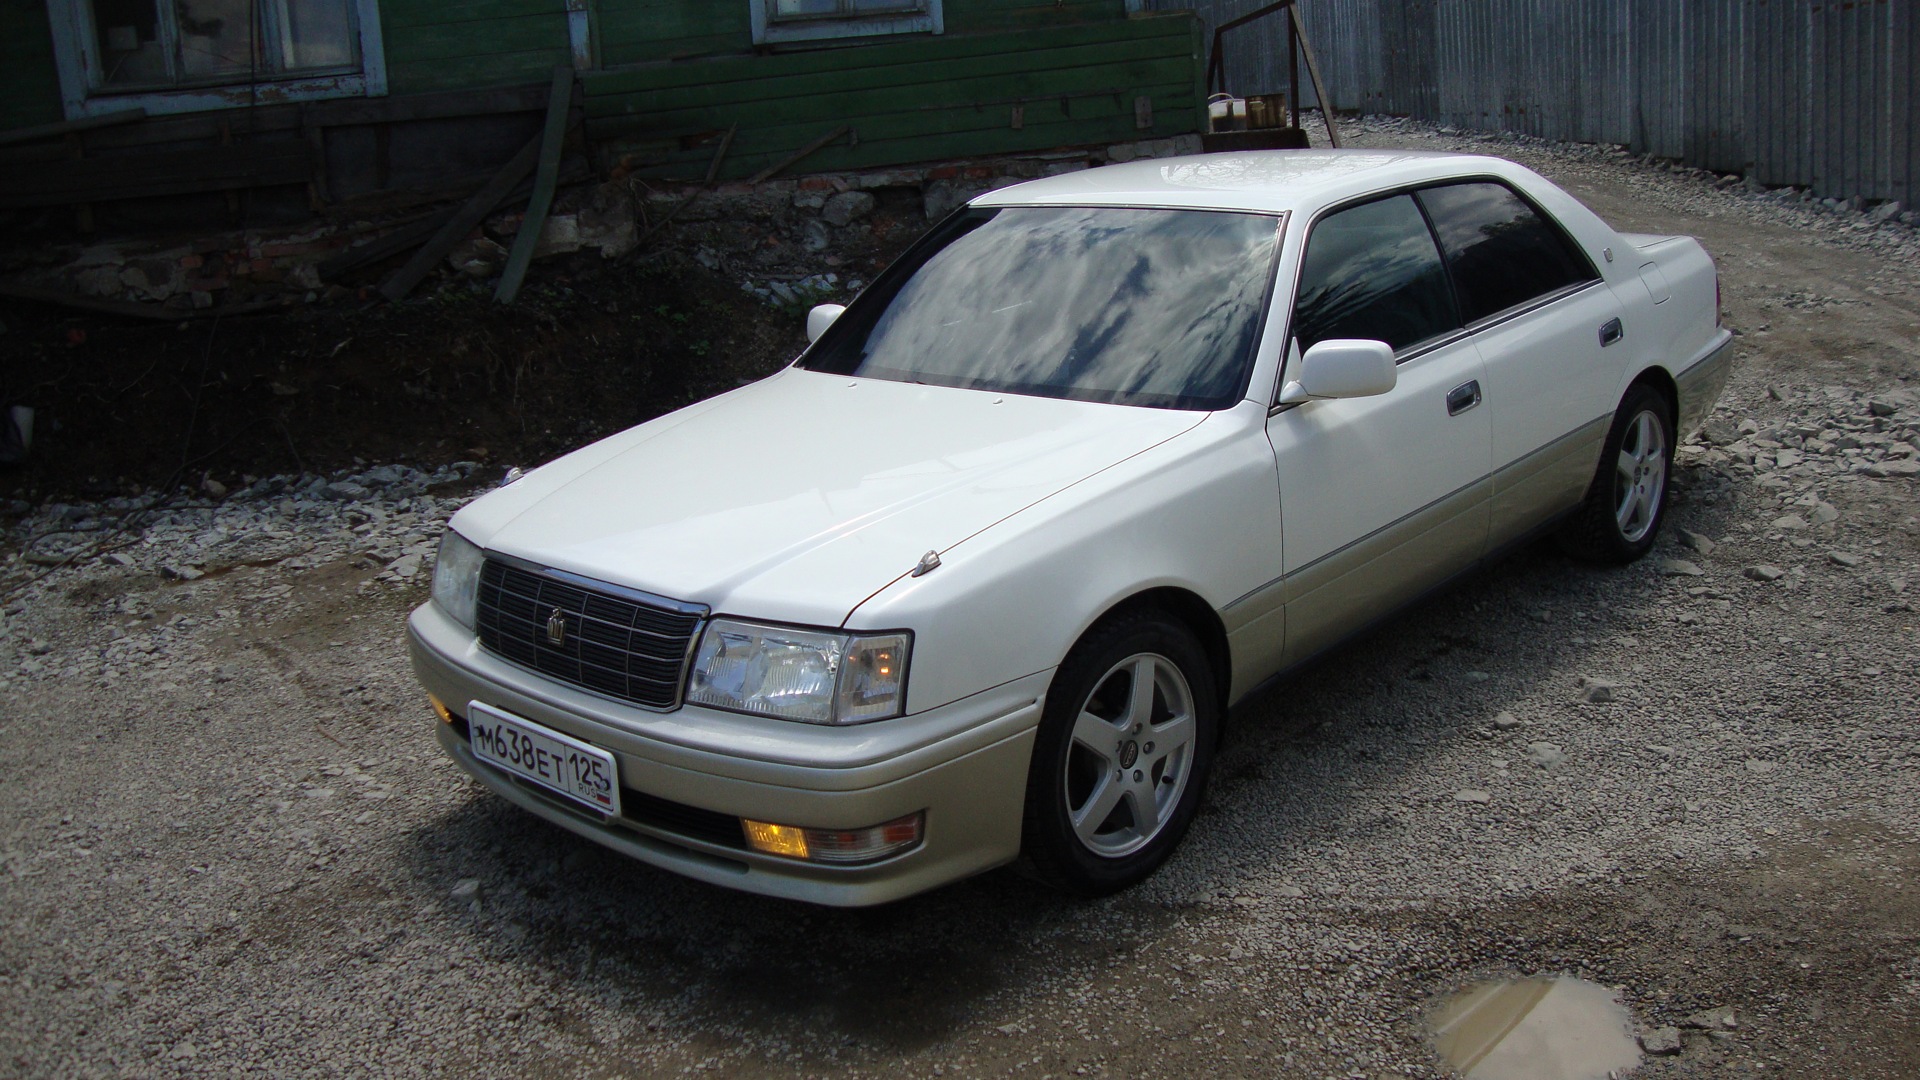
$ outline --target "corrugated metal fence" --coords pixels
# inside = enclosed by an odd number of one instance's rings
[[[1920,202],[1920,26],[1920,0],[1302,0],[1300,9],[1336,108],[1410,116],[1466,128],[1517,131],[1553,139],[1614,143],[1720,171],[1752,174],[1765,184],[1810,186],[1820,195]],[[1242,94],[1286,89],[1285,19],[1282,14],[1228,33],[1226,67],[1230,89]],[[1151,9],[1193,8],[1210,28],[1264,5],[1269,0],[1146,0]],[[1302,70],[1303,98],[1313,101]]]

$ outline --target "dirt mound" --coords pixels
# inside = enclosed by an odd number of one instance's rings
[[[96,497],[207,477],[230,485],[248,475],[329,470],[366,462],[399,461],[430,465],[466,458],[504,466],[539,463],[578,445],[769,373],[805,345],[800,313],[773,307],[692,261],[660,256],[640,266],[607,264],[582,255],[571,263],[547,263],[513,307],[494,305],[487,286],[459,282],[430,296],[389,307],[358,303],[182,323],[117,320],[17,302],[0,311],[0,402],[35,408],[33,451],[24,463],[0,467],[0,498],[32,502],[47,498]]]

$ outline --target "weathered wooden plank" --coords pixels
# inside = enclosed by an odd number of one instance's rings
[[[503,197],[525,178],[537,161],[543,140],[538,136],[530,141],[479,191],[398,271],[381,286],[381,292],[390,302],[402,299],[464,238],[488,215],[492,213]]]
[[[447,224],[459,210],[459,205],[432,212],[391,232],[350,248],[321,262],[318,268],[323,280],[330,280],[352,269],[383,260],[420,246]],[[587,163],[578,157],[564,160],[560,175],[560,184],[586,182],[594,175]],[[529,198],[533,186],[530,178],[523,178],[494,208],[509,206]],[[464,192],[441,197],[456,198]],[[333,210],[337,216],[341,208],[337,206]],[[477,182],[484,184],[487,178],[483,177]]]
[[[1133,130],[1130,111],[1093,126],[1083,122],[1030,125],[1018,130],[1006,128],[882,140],[863,139],[859,147],[834,146],[822,150],[806,161],[808,172],[831,172],[1009,153],[1034,152],[1133,139],[1141,135]],[[665,160],[635,170],[642,176],[690,179],[699,175],[699,164],[674,155]],[[742,157],[741,167],[751,167],[758,158]],[[746,175],[733,166],[726,171],[735,176]]]
[[[717,58],[673,64],[656,64],[586,75],[582,84],[589,98],[609,94],[765,78],[770,76],[843,75],[850,71],[871,71],[887,67],[1000,56],[1036,50],[1156,38],[1179,38],[1184,49],[1193,15],[1184,11],[1172,16],[1136,19],[1121,23],[1066,27],[1043,32],[930,37],[849,48],[763,56]]]
[[[854,70],[824,75],[783,75],[590,98],[585,109],[590,118],[629,113],[659,114],[666,111],[707,107],[757,110],[795,104],[829,110],[824,101],[862,93],[891,95],[901,103],[918,102],[943,87],[970,82],[1020,82],[1020,87],[991,96],[1004,97],[1052,92],[1045,87],[1049,79],[1065,86],[1075,78],[1112,83],[1113,76],[1075,76],[1068,72],[1110,72],[1131,64],[1162,62],[1190,66],[1192,62],[1186,48],[1170,49],[1155,41],[1133,41],[1108,45],[1020,51],[993,57]]]
[[[8,170],[0,174],[0,206],[44,206],[289,184],[304,184],[310,181],[313,161],[305,140],[275,140],[120,156],[108,159],[93,158],[43,162],[31,169]]]
[[[544,83],[518,86],[439,92],[373,99],[321,102],[305,106],[308,123],[323,126],[386,123],[538,111],[545,106],[549,87]]]
[[[636,39],[600,39],[599,48],[603,68],[613,68],[664,60],[679,61],[736,54],[746,50],[751,35],[745,31],[738,34],[716,34],[675,38],[670,40]]]
[[[553,0],[400,0],[384,0],[381,6],[383,27],[390,33],[393,29],[435,26],[464,22],[485,21],[548,14],[565,9]]]
[[[970,33],[1022,28],[1036,28],[1107,21],[1123,21],[1127,16],[1125,0],[1070,0],[1012,3],[986,3],[974,1],[947,5],[945,21],[948,33]]]
[[[724,162],[738,131],[737,123],[728,128],[715,151],[704,178],[704,182],[710,184],[716,181],[719,176]]]
[[[136,107],[79,119],[0,131],[0,145],[8,145],[43,139],[55,138],[78,132],[118,125],[144,119],[147,114],[145,109]]]
[[[1326,92],[1317,59],[1296,6],[1287,10],[1311,79],[1314,94],[1327,130],[1330,143],[1334,148],[1341,148],[1341,142],[1334,117],[1335,105]]]
[[[494,297],[499,303],[512,303],[530,263],[552,201],[558,176],[563,140],[568,124],[574,87],[574,71],[570,64],[555,66],[541,141],[540,157],[534,186],[526,214],[512,246]]]
[[[1188,121],[1200,106],[1187,96],[1187,83],[1156,88],[1140,87],[1137,92],[1152,93],[1156,115],[1172,118],[1146,133],[1134,128],[1133,89],[1120,96],[1076,102],[1073,115],[1067,118],[1038,106],[1029,106],[1022,129],[1011,129],[1006,110],[956,110],[936,124],[909,114],[870,118],[852,118],[861,140],[857,146],[837,145],[826,147],[806,159],[807,171],[828,171],[1107,142],[1130,141],[1191,131]],[[785,154],[800,139],[813,136],[819,127],[790,126],[766,132],[741,132],[724,174],[741,178]],[[644,175],[692,178],[701,174],[700,152],[679,150],[677,142],[666,142],[667,152],[638,170]],[[610,145],[617,151],[627,144],[615,138]]]
[[[810,141],[796,151],[755,173],[750,179],[750,183],[759,184],[797,163],[816,151],[850,134],[852,129],[844,125]]]
[[[557,3],[549,13],[488,21],[399,28],[386,32],[386,47],[392,55],[405,58],[406,63],[491,56],[555,47],[568,48],[567,27],[564,8]]]
[[[831,125],[846,124],[858,133],[861,145],[890,138],[971,130],[1012,130],[1008,106],[982,104],[838,117],[820,117],[762,128],[742,128],[732,152],[735,157],[783,153],[804,144]],[[1122,117],[1132,126],[1134,97],[1144,94],[1153,98],[1156,114],[1171,110],[1175,119],[1155,128],[1168,134],[1192,130],[1181,111],[1193,102],[1183,81],[1122,87],[1071,98],[1063,111],[1057,98],[1030,102],[1024,109],[1025,126],[1044,123],[1094,123]],[[625,139],[665,141],[659,132],[635,128],[622,130],[609,123],[591,129],[596,139]],[[697,160],[703,151],[691,150],[688,160]],[[727,173],[738,175],[738,166],[730,166]]]
[[[748,3],[690,4],[677,0],[668,3],[626,0],[617,4],[603,4],[597,14],[596,33],[601,45],[603,63],[611,64],[663,59],[670,56],[715,51],[748,51],[752,45]]]
[[[477,62],[474,58],[452,58],[400,65],[389,69],[390,84],[396,93],[413,94],[525,83],[537,79],[544,79],[555,63],[569,59],[570,52],[564,41],[555,47],[486,57]]]
[[[1074,116],[1082,99],[1125,92],[1130,95],[1154,87],[1178,87],[1181,99],[1190,97],[1188,62],[1166,59],[1131,64],[1070,69],[1024,77],[965,79],[929,85],[908,99],[890,91],[854,92],[713,108],[676,108],[663,101],[652,111],[625,116],[589,117],[589,129],[597,139],[611,133],[666,135],[716,129],[740,117],[754,133],[779,126],[842,118],[859,128],[864,139],[875,119],[892,116],[910,116],[914,125],[939,130],[952,110],[990,110],[1000,122],[1007,122],[1006,105],[1022,102],[1029,117],[1048,110]],[[1175,130],[1191,130],[1194,118],[1182,118]]]
[[[140,153],[149,148],[177,148],[181,143],[219,141],[223,122],[231,119],[231,115],[223,110],[219,112],[170,116],[150,116],[140,123],[90,130],[83,135],[88,157],[112,158],[127,152]],[[294,131],[300,128],[300,105],[270,105],[247,110],[245,130],[253,137]],[[45,160],[66,155],[63,147],[29,144],[0,148],[0,166],[16,162]]]

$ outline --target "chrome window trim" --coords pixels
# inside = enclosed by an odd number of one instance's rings
[[[1466,334],[1471,336],[1521,317],[1558,301],[1575,295],[1595,286],[1605,284],[1602,278],[1594,278],[1586,281],[1572,284],[1534,298],[1528,301],[1489,315],[1465,327]]]
[[[1296,406],[1276,403],[1283,386],[1291,347],[1293,318],[1306,254],[1314,230],[1322,219],[1356,206],[1404,194],[1413,195],[1427,189],[1469,183],[1491,182],[1506,188],[1563,235],[1582,256],[1594,277],[1560,288],[1463,326],[1449,333],[1395,352],[1396,366],[1604,282],[1586,249],[1558,220],[1504,178],[1490,174],[1474,174],[1406,184],[1362,194],[1321,208],[1306,221],[1300,246],[1302,255],[1297,263],[1284,321],[1280,358],[1269,397],[1269,418]],[[1452,271],[1424,203],[1414,200],[1428,226],[1428,233],[1447,273],[1450,290],[1453,286]]]

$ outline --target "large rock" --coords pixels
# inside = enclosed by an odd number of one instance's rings
[[[837,227],[843,227],[871,213],[877,202],[874,196],[864,191],[847,191],[835,195],[826,201],[820,215],[830,224]]]
[[[577,235],[581,246],[598,249],[604,259],[615,259],[625,256],[638,245],[639,233],[634,203],[618,185],[608,184],[597,190],[590,204],[582,208],[576,216]]]

